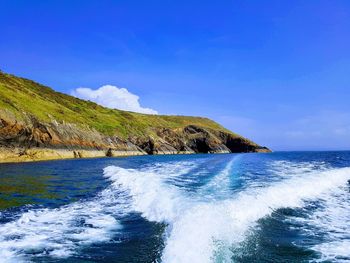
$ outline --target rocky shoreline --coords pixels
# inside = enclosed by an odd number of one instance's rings
[[[188,116],[151,115],[106,108],[90,101],[85,101],[56,91],[31,80],[0,72],[0,163],[75,158],[108,157],[117,156],[171,154],[218,153],[261,152],[270,152],[270,150],[226,129],[219,124],[207,118]]]
[[[25,162],[44,161],[53,160],[68,159],[87,158],[120,157],[148,155],[146,152],[138,151],[117,151],[112,150],[111,152],[108,150],[77,150],[61,149],[39,148],[23,149],[25,148],[12,148],[0,147],[0,163],[16,163]],[[192,151],[188,151],[170,152],[166,152],[158,153],[156,155],[179,154],[197,154]],[[231,152],[225,151],[220,152],[213,152],[213,154],[226,154]],[[263,150],[258,152],[271,152],[269,151]]]
[[[8,111],[0,110],[0,163],[15,162],[23,162],[45,160],[77,158],[109,157],[143,155],[174,154],[215,153],[248,152],[271,152],[268,148],[260,146],[248,140],[241,137],[235,137],[230,133],[223,131],[216,131],[193,125],[189,125],[181,129],[158,128],[154,130],[155,136],[130,136],[127,141],[116,136],[106,136],[88,127],[80,127],[74,124],[57,121],[53,119],[49,122],[41,122],[33,116],[27,115],[24,121],[17,119],[15,115]]]
[[[93,158],[106,157],[108,152],[101,150],[77,150],[61,149],[39,148],[24,149],[24,148],[12,148],[0,147],[0,163],[6,163],[29,162],[36,161],[55,160],[64,159],[87,158]],[[131,156],[142,155],[147,154],[136,151],[113,151],[112,155],[107,156],[110,157],[114,157]]]

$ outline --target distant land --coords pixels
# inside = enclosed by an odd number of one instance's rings
[[[150,115],[107,108],[92,102],[79,99],[59,92],[31,80],[0,72],[0,162],[14,162],[72,158],[139,155],[150,154],[222,153],[255,152],[270,152],[270,150],[226,129],[217,123],[207,118],[183,116]]]

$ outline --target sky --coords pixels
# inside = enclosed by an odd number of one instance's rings
[[[274,150],[345,150],[350,148],[350,1],[295,0],[291,1],[200,1],[196,0],[98,1],[50,1],[36,1],[0,0],[0,70],[31,79],[49,86],[58,91],[96,101],[107,106],[149,113],[206,116],[228,128]]]

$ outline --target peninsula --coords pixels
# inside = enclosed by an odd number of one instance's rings
[[[27,79],[0,72],[0,162],[16,162],[54,159],[136,155],[153,154],[220,153],[255,152],[269,152],[270,150],[226,129],[217,123],[207,118],[198,117],[182,116],[151,115],[106,108],[95,103],[57,92],[50,88]]]

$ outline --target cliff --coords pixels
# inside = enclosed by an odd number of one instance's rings
[[[212,120],[199,117],[149,115],[106,108],[89,101],[85,101],[68,95],[57,92],[33,81],[0,72],[0,162],[26,161],[67,158],[153,154],[202,153],[257,152],[270,152],[268,148],[262,147],[251,141],[226,129]]]

